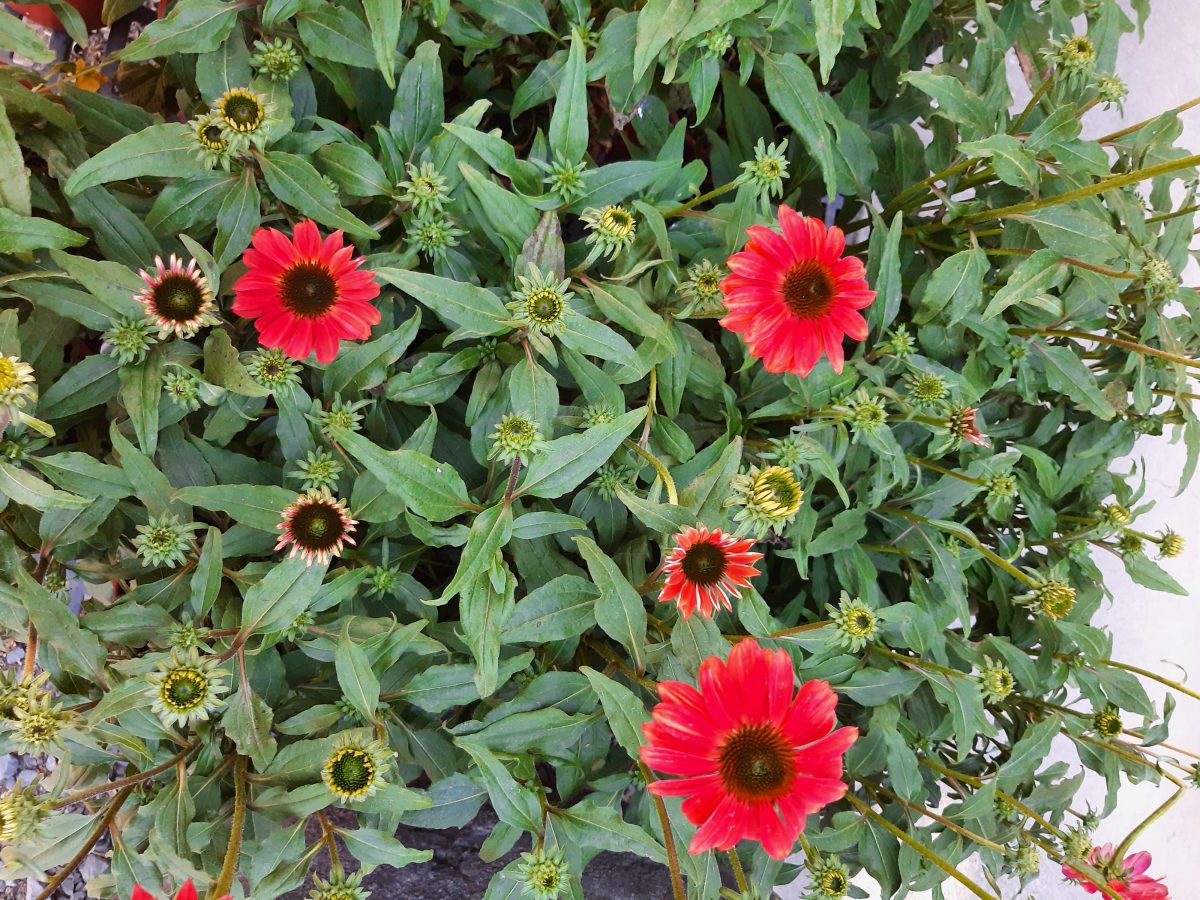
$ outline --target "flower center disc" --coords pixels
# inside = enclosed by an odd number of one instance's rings
[[[794,264],[785,274],[781,288],[784,300],[789,309],[800,319],[813,319],[821,317],[828,311],[835,293],[832,281],[826,267],[812,259]]]
[[[334,547],[344,533],[344,525],[340,513],[326,504],[314,503],[303,507],[296,512],[291,522],[291,530],[298,544],[305,549],[314,550],[322,550]]]
[[[741,800],[749,802],[772,801],[787,793],[794,779],[793,749],[779,730],[769,726],[748,726],[735,731],[725,742],[719,754],[719,771],[721,779],[727,789]]]
[[[306,261],[293,264],[280,275],[279,288],[282,304],[290,313],[303,318],[315,318],[321,316],[336,304],[339,295],[336,282],[328,268],[316,261]]]
[[[526,308],[530,319],[541,325],[551,325],[556,323],[561,317],[563,310],[563,300],[555,291],[544,289],[533,292],[528,298]]]
[[[771,469],[761,473],[754,487],[754,498],[759,507],[768,514],[780,517],[789,516],[799,508],[800,494],[792,476],[786,470],[778,471]]]
[[[235,129],[246,132],[253,131],[260,126],[264,117],[264,112],[260,103],[255,98],[238,94],[226,98],[222,106],[222,115]]]
[[[614,236],[623,237],[631,232],[633,227],[633,220],[629,213],[619,208],[610,208],[603,214],[603,224]]]
[[[17,382],[17,373],[16,368],[12,362],[8,358],[0,356],[0,391],[10,390]]]
[[[182,275],[166,275],[154,290],[153,298],[155,309],[159,316],[168,321],[182,323],[190,323],[200,312],[204,303],[204,297],[194,281]]]
[[[164,685],[163,692],[170,705],[178,709],[190,709],[198,705],[203,697],[207,687],[207,680],[200,674],[192,670],[178,670],[169,676]]]
[[[721,548],[711,543],[697,543],[686,551],[681,566],[682,570],[689,581],[706,586],[718,583],[723,575],[726,567],[726,556]]]
[[[330,766],[331,781],[340,789],[348,793],[356,793],[368,787],[374,779],[374,765],[368,754],[359,750],[347,749],[342,751]]]

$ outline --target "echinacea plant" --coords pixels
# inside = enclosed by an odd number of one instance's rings
[[[48,898],[80,870],[90,896],[155,900],[138,882],[224,899],[366,900],[389,868],[429,862],[422,831],[495,821],[480,853],[494,866],[486,897],[579,898],[599,852],[634,854],[665,870],[673,900],[770,897],[782,886],[812,900],[963,892],[997,900],[1061,874],[1078,896],[1164,900],[1167,884],[1151,873],[1152,823],[1200,780],[1200,757],[1172,735],[1172,714],[1194,716],[1199,695],[1170,668],[1121,656],[1099,614],[1129,595],[1095,563],[1100,554],[1139,585],[1175,594],[1184,537],[1148,499],[1137,455],[1152,440],[1183,438],[1182,489],[1199,466],[1200,296],[1189,282],[1200,158],[1178,146],[1178,109],[1103,135],[1091,110],[1128,101],[1116,50],[1149,11],[1143,0],[739,0],[242,2],[161,0],[157,17],[118,55],[71,70],[16,16],[2,16],[0,84],[0,626],[13,667],[0,671],[0,751],[36,755],[42,775],[0,791],[0,880],[38,879]],[[1164,793],[1150,818],[1131,817],[1120,789],[1130,781]],[[1096,814],[1079,797],[1089,780],[1109,790]]]

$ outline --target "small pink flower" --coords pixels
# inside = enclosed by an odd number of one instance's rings
[[[340,556],[346,544],[354,546],[355,542],[350,535],[357,523],[350,515],[344,500],[335,500],[328,489],[309,489],[284,509],[280,523],[276,526],[282,533],[277,542],[276,551],[291,545],[289,557],[293,557],[299,553],[309,566],[314,562],[326,563],[334,556]]]
[[[197,892],[191,880],[188,880],[179,890],[174,899],[175,900],[197,900]],[[145,890],[139,885],[134,888],[131,900],[157,900],[154,896]],[[231,900],[231,895],[226,895],[219,900]]]
[[[947,427],[951,435],[979,447],[991,447],[991,442],[982,432],[976,423],[977,409],[970,407],[962,407],[951,411],[947,419]]]
[[[1115,860],[1115,851],[1111,843],[1093,849],[1087,859],[1088,864],[1108,877],[1107,888],[1127,900],[1169,900],[1168,888],[1158,880],[1144,874],[1151,864],[1151,854],[1144,851],[1128,855],[1121,863]],[[1099,888],[1093,884],[1081,873],[1064,864],[1062,871],[1064,877],[1081,885],[1087,894],[1099,893]]]
[[[185,267],[182,259],[172,253],[165,265],[161,257],[155,257],[155,268],[138,272],[147,286],[134,297],[159,329],[160,338],[172,333],[181,338],[190,338],[204,325],[215,323],[213,292],[195,259],[190,260]]]
[[[667,579],[659,597],[660,602],[675,602],[686,620],[694,612],[706,619],[711,618],[719,607],[732,610],[731,599],[750,583],[750,579],[759,574],[753,563],[762,558],[762,554],[751,551],[753,541],[726,534],[719,529],[709,530],[703,524],[697,528],[688,526],[675,536],[675,546],[667,556],[662,570]]]

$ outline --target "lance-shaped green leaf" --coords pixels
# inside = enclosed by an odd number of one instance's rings
[[[241,4],[222,0],[180,0],[171,6],[169,14],[162,19],[150,23],[136,40],[120,52],[121,59],[127,62],[148,60],[177,53],[203,54],[217,50],[233,29]]]
[[[765,57],[765,86],[771,103],[793,129],[821,169],[827,195],[833,197],[837,188],[835,173],[837,162],[832,137],[821,110],[821,99],[814,76],[808,66],[794,53]]]
[[[1038,341],[1032,345],[1038,350],[1044,362],[1047,383],[1051,389],[1067,395],[1093,414],[1105,420],[1113,418],[1117,412],[1098,385],[1095,375],[1070,347],[1049,345]]]
[[[620,643],[631,655],[639,671],[644,668],[642,655],[646,633],[646,612],[641,598],[612,559],[590,538],[580,536],[574,538],[599,594],[595,604],[595,616],[600,627],[607,635]]]
[[[586,46],[578,33],[574,31],[566,66],[551,117],[548,135],[552,151],[572,163],[582,159],[588,145],[588,109],[586,59]]]
[[[566,316],[563,333],[559,336],[562,343],[579,353],[619,364],[641,372],[648,368],[625,338],[608,326],[580,314]]]
[[[338,434],[338,444],[357,459],[382,482],[389,492],[400,498],[411,511],[433,522],[442,522],[475,508],[468,497],[465,484],[452,466],[437,462],[424,454],[412,450],[402,449],[386,451],[360,435],[348,432]]]
[[[149,176],[162,177],[183,177],[202,174],[206,171],[194,151],[194,145],[190,142],[188,126],[182,123],[164,123],[152,126],[128,136],[109,146],[79,166],[63,188],[68,195],[76,195],[91,187],[113,181]]]
[[[479,335],[493,335],[508,331],[510,326],[502,323],[511,317],[501,300],[492,292],[475,285],[425,273],[389,267],[380,267],[375,270],[377,278],[400,289],[428,308],[446,323]]]
[[[175,493],[175,499],[191,505],[227,514],[236,521],[253,528],[268,532],[275,532],[284,508],[296,498],[296,492],[280,486],[245,484],[229,484],[206,486],[192,486],[181,489]]]
[[[120,398],[128,414],[140,447],[148,455],[153,455],[157,449],[159,426],[159,404],[162,393],[163,359],[155,347],[141,363],[123,366],[118,373],[121,384]]]
[[[56,489],[40,478],[9,463],[0,461],[0,492],[16,503],[40,511],[52,509],[78,509],[87,506],[92,502],[90,498],[82,497]]]
[[[371,41],[377,65],[389,89],[394,89],[396,85],[394,70],[396,52],[402,21],[403,5],[392,0],[363,0],[363,6],[371,36]]]
[[[634,692],[600,672],[585,666],[580,669],[601,701],[607,721],[616,739],[632,760],[638,760],[641,746],[643,742],[641,726],[651,718],[644,703]]]
[[[346,845],[348,851],[367,871],[377,866],[400,868],[413,863],[429,862],[433,855],[433,851],[409,848],[393,836],[377,829],[367,828],[358,828],[353,830],[343,829],[335,829],[336,833]],[[401,4],[395,4],[398,10]]]
[[[575,575],[563,575],[553,579],[522,598],[505,624],[501,634],[502,643],[543,643],[570,638],[582,634],[595,624],[594,606],[598,593],[593,584],[586,579]]]
[[[608,460],[624,440],[645,418],[645,409],[628,412],[607,423],[596,425],[581,433],[567,435],[549,442],[545,449],[533,458],[526,472],[518,493],[553,499],[573,490]]]
[[[0,18],[0,48],[13,51],[36,63],[48,63],[55,61],[55,54],[48,47],[40,35],[22,21],[20,17],[6,11]]]
[[[9,209],[0,207],[0,253],[10,254],[48,248],[58,249],[81,246],[87,243],[87,239],[84,235],[44,218],[21,215]]]
[[[510,504],[500,503],[479,513],[472,524],[455,574],[436,603],[441,606],[468,588],[473,581],[489,571],[501,550],[511,538],[512,526],[512,509]]]
[[[269,632],[285,628],[302,612],[306,610],[324,578],[326,564],[307,565],[301,557],[297,556],[280,561],[257,583],[246,591],[242,607],[241,627],[245,633]]]
[[[60,664],[67,670],[83,676],[100,685],[107,684],[104,672],[105,650],[94,634],[80,627],[79,619],[60,595],[53,594],[35,580],[23,567],[15,569],[16,587],[31,623],[39,633],[57,652]]]
[[[421,316],[419,308],[411,317],[397,328],[365,343],[357,344],[341,352],[325,372],[323,386],[326,395],[348,395],[375,387],[386,379],[387,369],[399,359],[415,337],[421,321]]]
[[[529,789],[517,783],[497,757],[484,746],[467,738],[457,739],[457,745],[469,755],[477,767],[479,779],[487,790],[492,806],[501,822],[526,831],[536,831],[541,819],[541,807],[537,796]]]
[[[256,769],[263,770],[275,756],[277,745],[275,738],[271,733],[273,714],[271,707],[255,693],[246,689],[240,689],[227,701],[221,725],[240,753],[250,757]]]
[[[602,805],[589,798],[567,809],[553,809],[552,814],[556,825],[560,825],[572,845],[600,849],[620,853],[633,853],[656,862],[665,863],[666,855],[663,846],[651,837],[644,828],[624,821],[616,808]]]
[[[379,680],[372,669],[370,659],[364,649],[351,637],[349,629],[350,620],[346,619],[339,638],[335,662],[336,676],[344,698],[348,700],[364,721],[370,722],[374,719],[380,696]]]
[[[490,697],[499,688],[499,661],[502,629],[513,610],[516,579],[505,569],[495,585],[490,572],[485,571],[472,581],[464,584],[460,600],[460,617],[464,639],[475,660],[475,682],[481,697]]]
[[[300,156],[280,151],[267,151],[258,157],[260,167],[271,191],[279,200],[291,206],[301,213],[328,227],[340,229],[356,237],[377,238],[378,233],[342,207],[335,193],[323,180],[315,168]]]

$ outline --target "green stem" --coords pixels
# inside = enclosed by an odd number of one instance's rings
[[[1020,114],[1008,130],[1009,134],[1015,134],[1019,132],[1021,127],[1027,118],[1036,107],[1037,103],[1043,98],[1052,86],[1054,82],[1055,73],[1053,71],[1042,83],[1034,93]]]
[[[731,868],[733,872],[737,886],[743,894],[748,894],[750,890],[750,886],[735,846],[728,851]]]
[[[966,543],[994,564],[1027,586],[1033,588],[1036,583],[1034,579],[991,550],[986,547],[974,536],[969,536],[955,529],[946,528],[934,521],[918,515],[886,505],[879,507],[879,511],[897,515],[910,521],[927,524],[951,534]]]
[[[634,451],[653,467],[664,485],[668,496],[668,502],[672,505],[678,505],[678,495],[675,484],[667,468],[659,459],[644,448],[631,440],[625,438],[623,445]]]
[[[881,217],[886,220],[898,209],[905,208],[904,203],[912,196],[930,187],[937,182],[943,180],[968,168],[973,164],[974,160],[966,159],[930,176],[922,181],[903,190],[886,205],[881,213]]]
[[[1112,142],[1137,131],[1159,120],[1163,115],[1183,112],[1200,104],[1200,95],[1159,115],[1098,138],[1095,142],[1100,144]]]
[[[1039,814],[1015,797],[997,789],[996,796],[1009,803],[1029,818],[1035,821],[1061,841],[1065,836],[1060,830]],[[983,779],[957,772],[946,767],[928,757],[918,757],[919,763],[945,776],[959,780],[977,789],[984,787],[985,783]]]
[[[656,794],[648,792],[652,798],[659,818],[664,840],[674,900],[686,900],[686,893],[683,882],[669,818],[662,798]],[[639,767],[642,778],[647,784],[651,782],[653,778],[647,766],[639,761]]]
[[[1096,183],[1047,198],[1012,205],[992,210],[984,210],[964,216],[956,222],[967,225],[978,222],[1015,216],[1094,196],[1110,190],[1182,170],[1200,166],[1200,155],[1191,155],[1104,179]],[[936,223],[929,230],[938,230],[951,227],[951,223]]]
[[[972,676],[968,673],[942,666],[918,657],[906,656],[877,645],[872,644],[866,649],[906,665],[913,666],[942,674],[951,677],[971,678]]]
[[[1000,900],[1000,898],[988,893],[980,886],[960,872],[952,865],[884,817],[868,806],[852,794],[847,793],[844,798],[863,815],[878,824],[902,842],[910,847],[922,857],[962,884],[976,896],[986,900]]]
[[[1108,659],[1099,659],[1095,662],[1142,676],[1162,684],[1200,701],[1200,693],[1192,690],[1177,682],[1138,667]]]
[[[78,791],[61,798],[52,805],[52,809],[60,809],[113,790],[120,790],[149,780],[173,767],[182,761],[200,746],[199,741],[185,747],[169,760],[148,770],[118,779],[99,786]]]
[[[687,211],[702,203],[720,196],[737,187],[739,182],[734,180],[697,196],[675,208],[663,213],[664,219],[671,218]]]
[[[110,801],[101,820],[84,844],[68,862],[60,868],[35,900],[45,900],[56,895],[58,887],[79,867],[95,845],[112,824],[118,812],[133,790],[132,786],[122,789],[120,793]]]
[[[234,771],[235,793],[231,824],[231,832],[220,874],[209,895],[210,898],[222,897],[229,893],[235,877],[241,848],[246,810],[246,757],[238,755]]]
[[[1002,855],[1008,854],[1006,848],[969,830],[946,817],[926,808],[910,802],[902,798],[884,787],[867,782],[862,782],[871,792],[880,794],[904,807],[941,824],[955,832],[977,843]]]
[[[966,475],[962,473],[948,469],[919,457],[908,455],[906,458],[915,465],[970,483],[980,486],[984,486],[985,482],[981,479]]]
[[[1189,368],[1200,369],[1200,361],[1195,360],[1127,340],[1070,329],[1042,328],[1014,328],[1009,332],[1021,336],[1029,336],[1038,335],[1063,337],[1089,341],[1120,348],[1174,362]]]

